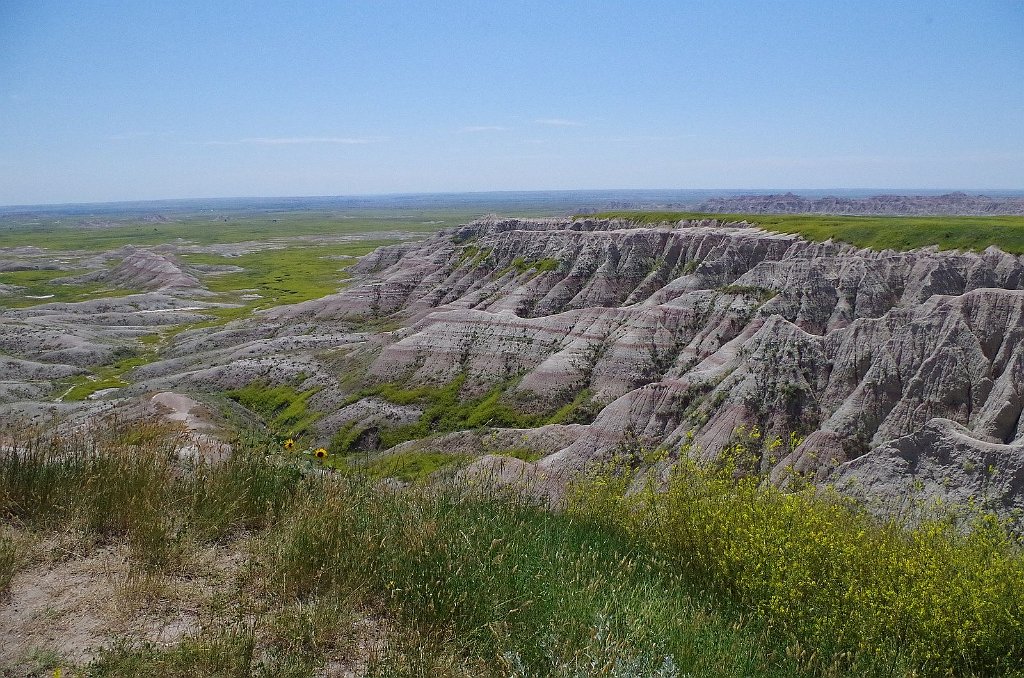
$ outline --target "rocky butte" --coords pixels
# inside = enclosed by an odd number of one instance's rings
[[[625,220],[589,218],[526,220],[490,217],[438,233],[426,240],[380,248],[358,261],[352,285],[333,295],[269,310],[225,326],[181,332],[161,351],[159,360],[133,370],[132,384],[116,390],[118,400],[160,392],[221,392],[255,382],[294,385],[318,414],[311,433],[318,446],[345,437],[349,449],[380,454],[397,440],[388,432],[425,422],[419,433],[399,438],[394,451],[428,450],[469,455],[475,459],[463,472],[529,479],[550,496],[589,464],[626,451],[664,450],[656,474],[681,454],[711,459],[739,439],[750,454],[745,463],[778,484],[799,476],[861,498],[880,513],[905,512],[936,498],[957,505],[980,501],[1004,514],[1017,516],[1024,503],[1024,258],[991,247],[983,251],[875,251],[763,230],[749,223],[709,219],[647,225]],[[103,360],[117,337],[134,335],[207,306],[197,273],[176,267],[172,255],[134,248],[107,275],[153,291],[141,296],[8,312],[2,343],[8,352],[7,410],[40,391],[39,374],[61,377]],[[383,397],[380,386],[457,385],[460,399],[487,398],[525,416],[524,423],[487,419],[438,430],[420,402]],[[511,449],[529,450],[528,461],[488,453]],[[168,321],[147,309],[177,307]],[[87,324],[68,309],[92,308]],[[575,416],[546,416],[570,408]]]
[[[300,379],[303,388],[318,389],[310,404],[326,414],[316,425],[324,441],[341,429],[355,430],[360,449],[375,450],[383,430],[418,420],[422,410],[342,387],[336,375],[358,372],[366,383],[449,384],[460,378],[462,398],[502,389],[502,399],[525,411],[552,411],[585,393],[596,415],[582,423],[448,433],[439,439],[405,442],[399,448],[479,453],[493,447],[528,447],[541,457],[536,463],[485,455],[465,470],[529,476],[555,494],[560,480],[627,447],[712,457],[741,435],[754,454],[752,464],[775,482],[786,483],[794,473],[860,497],[881,512],[902,511],[936,497],[957,505],[978,499],[1009,515],[1024,507],[1024,260],[992,246],[980,253],[926,249],[905,252],[877,251],[764,231],[745,222],[702,220],[644,226],[622,220],[578,219],[532,220],[488,218],[439,233],[426,241],[381,248],[358,262],[356,283],[335,295],[275,309],[216,333],[184,333],[164,361],[141,368],[136,392],[214,384],[227,389],[257,379]],[[387,322],[398,329],[371,331]]]

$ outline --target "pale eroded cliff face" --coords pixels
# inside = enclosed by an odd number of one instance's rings
[[[962,424],[955,447],[1001,445],[1024,461],[1024,260],[993,248],[979,254],[936,250],[874,252],[832,242],[810,243],[796,236],[767,233],[745,223],[691,222],[641,228],[617,220],[527,221],[494,219],[476,222],[421,244],[381,249],[358,264],[366,279],[341,294],[274,311],[268,321],[321,323],[399,313],[411,323],[368,367],[377,380],[442,383],[466,373],[468,390],[518,376],[516,391],[539,403],[559,401],[586,387],[604,407],[593,423],[540,464],[551,469],[572,468],[630,438],[647,445],[677,446],[692,437],[691,450],[714,455],[741,426],[758,426],[765,440],[797,432],[807,439],[783,459],[764,454],[761,467],[778,478],[792,467],[821,479],[846,478],[890,457],[896,440],[904,451],[937,417]]]
[[[324,413],[317,432],[325,442],[340,428],[366,425],[365,443],[379,442],[378,431],[415,422],[422,412],[414,405],[397,407],[372,396],[352,403],[351,375],[363,375],[369,383],[446,384],[462,378],[462,397],[481,396],[500,384],[515,406],[526,413],[551,412],[585,391],[599,411],[587,425],[553,425],[527,431],[505,430],[489,434],[504,447],[527,446],[547,455],[524,468],[550,476],[571,473],[629,443],[710,457],[755,425],[760,437],[745,439],[760,470],[782,483],[793,469],[894,507],[908,486],[956,500],[951,484],[1011,508],[1022,502],[1021,483],[1013,480],[1024,466],[1024,259],[991,248],[981,253],[943,251],[879,252],[763,231],[749,224],[707,220],[646,227],[615,220],[512,220],[486,219],[414,244],[382,248],[359,261],[355,284],[335,295],[275,309],[220,330],[182,334],[160,362],[139,368],[137,392],[171,388],[233,388],[253,380],[297,382],[314,393],[309,404]],[[468,431],[428,442],[464,452],[487,446],[480,432]],[[981,482],[975,470],[986,460],[1006,482]],[[802,444],[771,449],[771,439],[790,440],[790,433],[803,437]]]

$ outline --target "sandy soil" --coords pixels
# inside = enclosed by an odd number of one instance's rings
[[[85,664],[117,639],[171,645],[198,628],[199,613],[204,603],[233,576],[242,558],[221,546],[206,549],[183,571],[155,578],[144,575],[131,567],[126,547],[118,544],[95,547],[80,543],[70,534],[46,539],[32,548],[32,563],[16,575],[7,597],[0,604],[0,665],[0,675],[14,677],[52,674],[53,668]]]

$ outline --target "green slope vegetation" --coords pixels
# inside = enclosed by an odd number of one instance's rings
[[[646,224],[678,221],[682,219],[700,219],[711,218],[729,221],[746,221],[758,224],[767,230],[797,234],[813,241],[824,241],[830,238],[866,248],[905,250],[935,245],[943,249],[959,249],[980,251],[994,244],[1010,253],[1024,254],[1024,216],[934,216],[924,217],[743,214],[721,214],[688,212],[614,211],[593,215],[599,218],[623,218]]]
[[[320,413],[308,410],[307,400],[315,394],[316,390],[300,391],[286,384],[271,386],[261,382],[252,382],[243,387],[226,392],[227,397],[261,417],[270,432],[279,438],[301,439],[320,416]]]
[[[133,290],[113,288],[106,284],[97,282],[73,283],[52,282],[56,279],[74,276],[89,272],[83,269],[75,270],[43,270],[10,271],[0,272],[0,284],[23,288],[17,295],[10,297],[0,296],[0,307],[21,308],[46,303],[87,301],[97,299],[125,296],[133,293]]]
[[[379,625],[383,650],[363,650],[369,676],[846,676],[1024,675],[1024,563],[1018,543],[995,521],[983,517],[968,533],[941,519],[910,529],[877,522],[854,507],[808,488],[789,493],[763,488],[757,479],[737,481],[731,472],[683,464],[665,492],[622,495],[634,474],[617,465],[581,482],[564,511],[554,512],[512,495],[439,483],[400,491],[354,476],[319,472],[303,455],[280,455],[278,443],[251,436],[235,440],[233,456],[221,465],[185,464],[175,457],[175,431],[154,423],[131,425],[113,421],[90,436],[16,426],[0,430],[0,583],[9,585],[18,569],[33,567],[31,557],[17,555],[19,546],[77,532],[81,551],[123,544],[132,567],[152,583],[186,570],[197,553],[215,544],[238,555],[232,578],[211,600],[193,602],[203,623],[173,645],[116,643],[79,671],[90,676],[310,675],[328,659],[359,655],[354,634],[369,622]]]
[[[354,264],[357,258],[396,241],[379,241],[369,240],[342,244],[298,245],[291,243],[285,248],[267,249],[236,256],[227,256],[212,254],[185,254],[180,257],[186,264],[236,266],[245,269],[241,271],[203,275],[203,282],[211,291],[218,292],[234,301],[240,301],[261,308],[310,300],[336,292],[350,275],[345,269]],[[246,302],[238,295],[247,293],[259,295],[258,299]]]
[[[465,399],[459,396],[466,379],[464,373],[444,386],[421,385],[411,388],[391,382],[365,389],[350,398],[346,405],[367,397],[377,397],[397,405],[418,404],[424,409],[415,423],[382,428],[380,432],[380,448],[385,449],[407,441],[420,439],[436,434],[487,428],[534,428],[548,424],[590,423],[599,410],[588,388],[580,391],[555,410],[537,410],[535,404],[518,402],[510,393],[514,380],[500,383],[483,395]],[[356,422],[340,429],[334,437],[329,448],[333,454],[347,454],[356,450],[355,445],[363,430]]]
[[[109,364],[92,368],[92,375],[75,377],[67,383],[61,397],[62,401],[79,401],[84,400],[98,391],[126,386],[130,383],[125,377],[133,369],[150,363],[157,359],[157,354],[152,350],[147,350],[124,358],[120,358]]]

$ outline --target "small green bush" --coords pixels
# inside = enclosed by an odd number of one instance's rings
[[[762,302],[768,301],[777,295],[777,291],[770,289],[756,286],[728,285],[718,288],[718,291],[724,294],[740,296],[747,296],[752,297]]]
[[[161,676],[169,678],[191,678],[195,676],[209,676],[219,678],[243,678],[257,674],[255,669],[260,668],[256,656],[256,638],[253,628],[239,624],[224,628],[211,629],[199,636],[187,636],[178,644],[169,648],[147,645],[140,648],[125,646],[105,649],[87,669],[86,675],[98,678],[147,678],[153,676]]]

